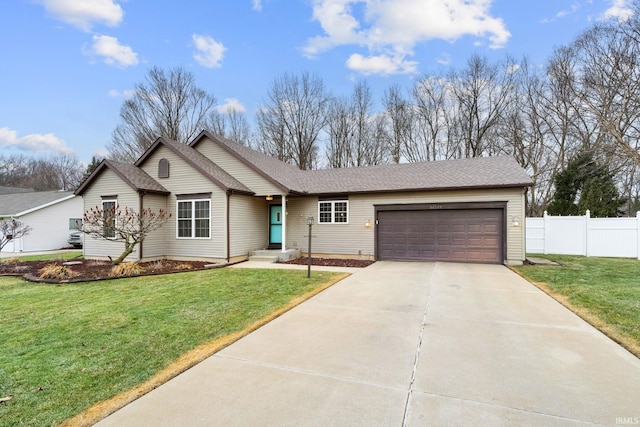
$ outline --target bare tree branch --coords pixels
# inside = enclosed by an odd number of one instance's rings
[[[10,241],[18,239],[26,235],[31,231],[31,227],[23,223],[19,220],[16,219],[12,219],[7,221],[5,220],[0,221],[0,252]]]
[[[123,210],[119,208],[111,209],[105,209],[97,206],[86,211],[83,216],[83,222],[80,231],[95,238],[124,243],[124,250],[118,258],[112,261],[113,265],[119,264],[152,232],[162,227],[171,217],[171,213],[161,209],[157,212],[149,208],[143,210],[139,213],[132,209],[127,207]]]

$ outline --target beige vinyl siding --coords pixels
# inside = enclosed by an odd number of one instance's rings
[[[140,167],[171,193],[167,198],[166,204],[167,210],[173,216],[163,228],[165,239],[165,256],[170,258],[222,260],[226,258],[226,193],[206,177],[200,173],[180,157],[164,146],[160,146]],[[210,238],[194,239],[178,239],[176,230],[177,226],[177,217],[176,213],[177,205],[176,194],[196,194],[199,193],[211,193],[211,201],[210,205],[211,213],[210,219],[211,229]],[[166,158],[169,162],[169,178],[158,178],[158,164],[161,158]],[[150,255],[145,251],[145,257]]]
[[[264,199],[238,195],[232,195],[230,199],[230,251],[232,257],[248,255],[251,250],[261,249],[267,246],[268,242],[268,206]]]
[[[170,224],[174,221],[173,215],[160,229],[156,230],[146,237],[143,243],[142,256],[143,259],[161,258],[166,256],[166,241],[168,240]],[[151,194],[146,194],[143,198],[143,209],[151,209],[157,213],[161,210],[168,211],[167,201],[168,197],[163,195]]]
[[[255,171],[209,139],[206,138],[197,144],[196,149],[215,163],[224,170],[246,186],[258,195],[261,196],[282,194],[282,190]]]
[[[98,178],[92,183],[90,188],[83,194],[84,204],[84,210],[88,210],[96,207],[102,209],[102,196],[117,196],[118,207],[123,209],[127,207],[134,209],[139,212],[139,194],[121,180],[112,170],[105,168]],[[124,243],[108,240],[98,239],[85,235],[84,238],[83,253],[86,258],[103,259],[109,256],[116,259],[124,250]],[[134,261],[139,259],[138,247],[134,252],[127,257],[126,261]]]
[[[305,251],[307,246],[308,227],[306,223],[307,216],[312,215],[316,219],[313,229],[312,252],[324,254],[374,256],[375,226],[375,205],[429,203],[499,202],[507,202],[506,223],[507,263],[518,263],[525,259],[524,246],[524,197],[522,188],[508,189],[470,190],[428,192],[349,195],[349,215],[348,224],[318,224],[318,197],[293,199],[288,204],[287,246]],[[512,219],[515,215],[520,219],[520,225],[516,227],[512,226]],[[371,220],[371,227],[365,228],[366,220]]]

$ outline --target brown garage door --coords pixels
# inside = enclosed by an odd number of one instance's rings
[[[502,235],[503,225],[503,209],[444,209],[442,210],[382,210],[377,212],[377,258],[383,260],[416,260],[503,263],[503,239]]]

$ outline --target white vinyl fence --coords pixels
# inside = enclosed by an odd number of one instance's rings
[[[561,254],[590,256],[640,258],[640,212],[633,218],[591,218],[588,210],[585,216],[550,216],[545,212],[543,218],[526,218],[526,252],[533,254]]]

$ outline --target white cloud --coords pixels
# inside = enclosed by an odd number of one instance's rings
[[[65,142],[57,137],[53,133],[43,134],[32,134],[21,137],[18,137],[17,132],[6,127],[0,128],[0,147],[16,148],[23,151],[43,152],[50,151],[66,154],[73,154],[73,150],[68,147]]]
[[[570,6],[570,9],[566,9],[562,10],[556,14],[556,18],[561,18],[570,15],[574,14],[580,9],[580,5],[576,3],[575,3]]]
[[[378,69],[385,73],[389,71],[395,63],[398,72],[403,72],[412,67],[403,64],[415,64],[405,59],[413,54],[413,49],[416,44],[436,39],[452,41],[467,35],[488,40],[491,48],[499,48],[504,46],[511,36],[503,20],[490,15],[491,0],[313,0],[313,15],[322,27],[324,34],[309,39],[304,49],[305,55],[312,57],[338,46],[351,45],[366,47],[369,51],[369,58],[353,55],[349,61],[363,67],[367,61],[371,66],[370,73]]]
[[[448,53],[442,53],[436,60],[437,63],[441,65],[450,65],[451,63],[451,55]]]
[[[93,35],[93,48],[91,52],[93,54],[103,57],[104,62],[110,65],[115,65],[123,67],[133,66],[138,64],[137,54],[129,46],[121,45],[115,37],[104,35]]]
[[[220,43],[216,41],[211,37],[202,35],[193,34],[192,37],[194,43],[197,51],[194,55],[194,57],[199,64],[208,68],[220,68],[221,64],[226,48]]]
[[[98,159],[104,159],[109,157],[110,156],[110,152],[107,150],[103,148],[96,150],[93,155]]]
[[[359,54],[352,54],[348,59],[346,63],[348,68],[366,75],[378,74],[379,75],[406,74],[416,73],[417,69],[417,62],[413,61],[407,61],[402,57],[393,58],[385,55],[381,55],[365,57]]]
[[[612,0],[612,6],[604,12],[602,19],[613,19],[617,20],[621,22],[627,21],[633,14],[633,10],[628,6],[629,0]]]
[[[246,110],[245,106],[241,102],[235,98],[226,98],[224,104],[219,105],[214,108],[220,113],[227,113],[232,111],[241,112],[245,112]]]
[[[113,0],[38,0],[44,5],[45,9],[57,19],[72,25],[84,31],[90,31],[94,23],[102,23],[109,26],[117,26],[122,20],[124,14],[120,5]]]
[[[122,91],[114,90],[116,89],[112,89],[108,91],[108,95],[112,97],[129,99],[132,98],[135,93],[135,89],[130,89]]]
[[[261,0],[252,0],[252,6],[253,10],[257,11],[261,11],[262,9],[262,4]]]

